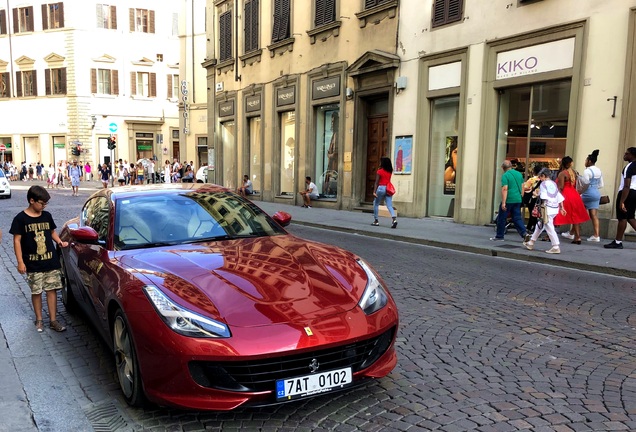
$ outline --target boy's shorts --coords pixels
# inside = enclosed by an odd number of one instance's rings
[[[61,271],[58,269],[45,272],[33,272],[27,274],[27,282],[31,290],[32,295],[40,295],[44,291],[49,291],[62,289]]]

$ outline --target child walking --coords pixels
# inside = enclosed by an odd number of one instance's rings
[[[50,213],[44,210],[50,198],[48,191],[43,187],[36,185],[29,188],[27,195],[29,206],[14,217],[9,233],[13,235],[14,249],[17,261],[17,268],[19,273],[27,275],[27,282],[32,292],[32,302],[36,318],[35,325],[37,331],[41,333],[44,329],[42,314],[42,292],[45,290],[50,320],[50,328],[58,332],[66,331],[66,327],[57,321],[57,290],[62,289],[62,283],[60,271],[61,266],[55,245],[62,247],[67,247],[68,243],[61,240],[56,230],[56,226]]]

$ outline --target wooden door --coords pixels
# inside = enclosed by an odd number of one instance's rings
[[[377,169],[379,168],[381,157],[388,157],[388,116],[379,116],[381,117],[368,118],[366,172],[366,177],[365,202],[372,202],[374,198],[373,194]]]

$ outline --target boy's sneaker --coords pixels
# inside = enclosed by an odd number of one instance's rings
[[[57,332],[62,332],[66,330],[66,327],[61,324],[57,321],[51,321],[50,324],[50,328],[56,331]]]
[[[600,242],[600,237],[594,236],[593,235],[591,236],[587,239],[587,241],[592,242]]]
[[[43,322],[42,320],[37,320],[34,322],[37,332],[42,332],[44,331],[44,327]]]
[[[557,246],[555,246],[550,249],[546,251],[546,253],[551,254],[560,254],[560,248]]]
[[[623,249],[622,241],[621,243],[617,243],[614,239],[611,243],[604,245],[604,248],[611,249]]]
[[[562,232],[561,235],[563,237],[572,240],[575,238],[574,234],[570,234],[569,232]]]

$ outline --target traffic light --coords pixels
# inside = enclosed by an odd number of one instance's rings
[[[72,148],[71,152],[73,156],[78,156],[80,155],[80,151],[78,147],[76,146]]]
[[[108,149],[110,150],[114,150],[116,147],[116,137],[109,137],[108,140]]]

